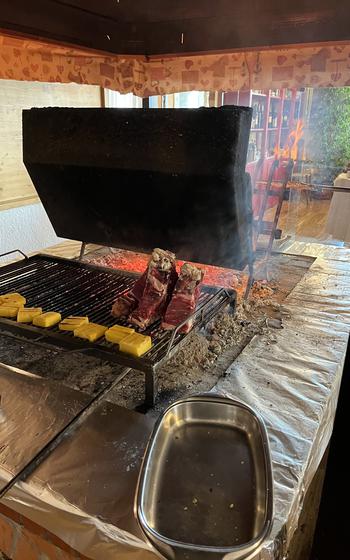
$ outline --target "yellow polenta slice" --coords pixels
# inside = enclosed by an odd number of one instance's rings
[[[34,317],[33,322],[34,326],[45,327],[43,328],[51,327],[55,325],[61,321],[61,314],[57,312],[46,312]]]

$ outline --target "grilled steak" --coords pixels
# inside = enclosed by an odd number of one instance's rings
[[[201,269],[189,263],[185,263],[182,267],[170,302],[166,310],[165,316],[162,324],[162,328],[167,330],[176,328],[180,324],[190,315],[195,311],[197,302],[201,291],[201,284],[204,274]],[[185,333],[189,332],[193,324],[193,319],[190,319],[179,331]]]
[[[118,297],[114,303],[111,311],[112,315],[118,319],[126,319],[130,314],[137,306],[142,297],[144,289],[146,284],[147,274],[147,269],[142,275],[135,283],[131,289],[126,293]]]
[[[170,299],[172,293],[178,277],[176,270],[175,256],[173,253],[159,249],[154,249],[147,271],[147,277],[142,297],[139,302],[138,306],[134,309],[129,318],[130,322],[143,329],[162,316]]]

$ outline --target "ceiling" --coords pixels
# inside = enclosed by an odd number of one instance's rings
[[[349,0],[297,0],[291,1],[281,0],[78,0],[1,0],[0,29],[10,32],[115,54],[123,54],[157,56],[161,55],[212,52],[275,46],[345,41],[350,40],[349,11]]]

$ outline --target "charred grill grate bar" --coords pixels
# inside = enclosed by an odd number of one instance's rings
[[[90,321],[109,326],[116,324],[116,320],[110,315],[110,310],[116,297],[129,289],[138,277],[136,274],[113,270],[47,255],[37,255],[0,268],[0,293],[11,292],[18,292],[25,296],[29,307],[41,307],[47,311],[59,311],[63,317],[70,315],[89,316]],[[153,405],[156,394],[156,368],[177,351],[188,335],[161,330],[159,320],[143,332],[152,337],[153,348],[140,358],[129,356],[118,351],[114,345],[102,339],[96,343],[88,343],[75,338],[72,333],[60,331],[57,326],[45,329],[0,318],[0,327],[36,339],[37,343],[45,344],[53,341],[65,350],[87,352],[96,357],[144,372],[146,384],[146,405]],[[235,292],[215,287],[204,286],[199,301],[194,317],[194,328],[199,328],[211,319],[226,305],[235,301]],[[121,320],[118,324],[127,324]]]

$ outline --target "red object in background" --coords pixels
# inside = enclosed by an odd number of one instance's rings
[[[276,158],[273,156],[265,159],[260,170],[256,169],[260,162],[256,161],[247,164],[246,171],[250,173],[252,179],[253,189],[261,190],[261,194],[253,191],[252,202],[253,215],[255,219],[258,217],[266,185],[271,167]],[[278,198],[271,195],[268,199],[266,209],[276,206],[278,202]],[[283,180],[284,176],[284,167],[279,167],[275,174],[275,180]],[[271,186],[277,190],[282,187],[273,183]]]
[[[272,164],[276,160],[276,156],[271,156],[263,161],[261,169],[258,169],[259,161],[248,163],[245,170],[251,174],[253,188],[252,205],[254,219],[258,217],[263,198],[264,193]],[[286,176],[286,169],[290,160],[287,158],[280,158],[280,164],[274,174],[274,179],[271,184],[271,188],[277,191],[281,190],[283,188],[280,183],[284,181]],[[278,204],[278,197],[274,196],[269,196],[266,205],[266,209],[272,208]],[[262,194],[255,192],[253,190],[259,190]]]

